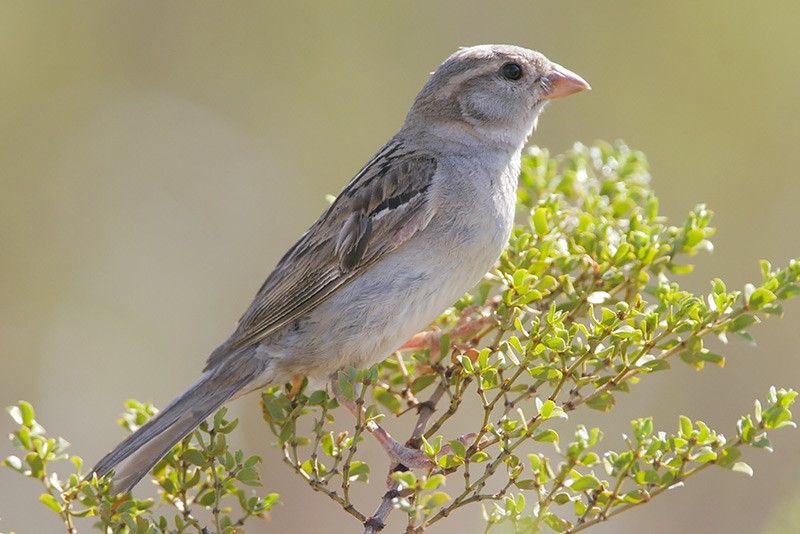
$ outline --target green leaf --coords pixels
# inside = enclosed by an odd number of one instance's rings
[[[475,463],[481,463],[486,461],[489,459],[489,455],[484,451],[479,451],[475,453],[470,457],[470,462]]]
[[[202,506],[207,507],[211,507],[216,501],[216,495],[213,490],[209,490],[204,493],[199,497],[197,502]]]
[[[549,419],[553,414],[556,406],[553,400],[548,399],[542,403],[538,397],[536,400],[536,402],[539,415],[543,420]]]
[[[350,401],[355,400],[355,388],[348,375],[343,371],[338,372],[338,381],[337,383],[339,394],[343,396],[343,398]]]
[[[243,468],[237,473],[236,478],[243,483],[254,486],[259,485],[259,476],[257,470],[253,467],[248,468]]]
[[[543,236],[549,233],[549,226],[547,220],[548,209],[544,207],[540,207],[535,210],[533,217],[534,228],[536,232],[539,236]]]
[[[717,454],[712,450],[708,447],[704,447],[695,452],[690,459],[698,463],[706,463],[714,461],[717,459]]]
[[[727,289],[725,282],[718,278],[714,278],[711,283],[714,294],[718,294],[717,295],[726,293]]]
[[[739,316],[733,320],[728,324],[726,329],[733,332],[737,332],[741,331],[758,322],[758,318],[752,315],[744,314]]]
[[[373,394],[376,400],[387,408],[392,412],[396,414],[400,413],[402,409],[402,404],[399,397],[383,388],[378,386],[373,389]]]
[[[519,353],[523,353],[524,349],[518,337],[516,336],[510,336],[508,340],[506,341]]]
[[[586,403],[587,406],[593,409],[601,411],[608,411],[612,409],[615,404],[615,400],[612,394],[604,392],[599,395],[588,400]]]
[[[556,443],[559,441],[559,437],[558,433],[554,430],[550,429],[546,429],[533,436],[533,439],[538,442],[547,442]]]
[[[777,298],[775,294],[771,291],[767,289],[762,287],[763,288],[758,288],[751,294],[749,298],[748,303],[750,307],[755,309],[759,309],[765,305],[776,300]]]
[[[690,274],[694,269],[694,265],[690,264],[678,265],[679,264],[669,263],[668,267],[672,273],[679,275]]]
[[[718,455],[717,464],[723,467],[730,469],[735,463],[741,455],[741,451],[735,447],[727,447],[721,451]]]
[[[428,374],[422,375],[414,379],[411,385],[411,392],[415,394],[419,393],[436,381],[437,375],[432,373]]]
[[[34,419],[35,415],[34,410],[31,404],[25,401],[20,400],[19,403],[19,408],[21,415],[23,425],[28,427],[32,427],[34,423]]]
[[[326,390],[316,390],[309,396],[308,400],[308,404],[312,406],[317,406],[321,405],[326,401],[328,396]]]
[[[423,508],[427,511],[431,511],[436,509],[442,506],[451,500],[450,496],[444,492],[438,491],[430,495],[424,496],[422,502]]]
[[[467,374],[474,374],[474,368],[472,362],[469,357],[460,354],[457,358],[459,362]]]
[[[686,439],[690,438],[693,432],[693,426],[691,420],[687,417],[682,414],[679,418],[679,425],[681,436]]]
[[[414,488],[417,483],[417,479],[415,474],[411,471],[395,471],[389,476],[394,480],[399,483],[405,488]]]
[[[529,454],[527,455],[530,464],[531,470],[535,472],[539,470],[542,464],[542,460],[541,457],[535,454]]]
[[[623,501],[627,503],[634,504],[638,504],[650,498],[648,494],[644,490],[640,489],[635,489],[628,492],[623,495]]]
[[[425,455],[430,458],[434,458],[438,452],[432,444],[423,436],[421,436],[422,444],[422,449]]]
[[[658,472],[652,469],[647,469],[636,472],[634,478],[638,484],[643,485],[656,485],[660,483],[660,478]]]
[[[466,447],[461,441],[457,440],[450,440],[449,444],[452,451],[455,456],[461,458],[466,458]]]
[[[549,348],[556,352],[563,352],[566,350],[567,346],[565,341],[559,337],[553,336],[544,341],[544,344]]]
[[[532,479],[526,479],[524,480],[519,480],[515,481],[515,485],[522,490],[530,490],[536,488],[536,481]]]
[[[544,516],[544,520],[547,525],[556,532],[564,532],[568,530],[572,526],[570,522],[566,520],[561,518],[553,513],[549,512]]]
[[[422,490],[431,490],[436,489],[445,483],[445,476],[441,474],[437,474],[431,476],[426,479],[422,485]]]
[[[570,487],[570,489],[577,492],[594,489],[600,486],[600,481],[595,477],[591,475],[585,475],[575,480]]]
[[[370,471],[369,465],[364,462],[360,461],[353,461],[350,465],[348,472],[348,477],[350,481],[367,482]]]
[[[63,511],[63,506],[58,502],[54,496],[46,493],[40,495],[39,500],[40,502],[52,510],[53,512],[60,513]]]
[[[201,467],[205,465],[207,460],[202,452],[197,449],[187,449],[183,451],[182,456],[186,461],[194,465]]]

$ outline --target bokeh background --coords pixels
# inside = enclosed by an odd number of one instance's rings
[[[704,291],[711,276],[720,276],[736,287],[757,276],[758,257],[781,264],[800,253],[798,219],[800,143],[800,3],[789,0],[766,2],[609,0],[601,2],[146,2],[2,2],[0,14],[0,405],[28,399],[49,431],[67,436],[78,454],[93,462],[123,436],[114,421],[129,396],[163,405],[197,375],[207,353],[225,337],[275,261],[325,206],[324,194],[337,191],[398,126],[428,72],[459,45],[504,41],[537,48],[588,78],[595,91],[550,106],[533,141],[558,152],[576,141],[622,138],[649,154],[663,211],[677,220],[697,202],[707,201],[717,213],[716,249],[684,284]],[[735,418],[773,383],[800,388],[800,304],[790,303],[785,318],[757,328],[758,348],[735,342],[726,348],[727,367],[696,373],[684,365],[646,380],[612,414],[595,416],[591,422],[605,426],[612,445],[632,417],[653,414],[660,425],[673,427],[679,412],[703,419],[732,433]],[[687,485],[596,530],[604,533],[796,532],[800,521],[800,432],[785,431],[775,434],[776,454],[751,453],[754,479],[727,472],[707,472]],[[248,450],[264,453],[266,487],[284,495],[270,523],[251,525],[251,532],[358,532],[358,524],[286,471],[259,418],[256,396],[232,405],[245,420],[240,434]],[[39,487],[0,469],[0,529],[31,533],[60,532],[58,522],[37,503]],[[472,509],[430,531],[482,531],[479,509]],[[377,473],[367,492],[379,493],[381,475]]]

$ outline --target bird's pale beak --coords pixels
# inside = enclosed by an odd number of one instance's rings
[[[553,63],[551,72],[544,76],[547,81],[548,90],[542,98],[549,99],[555,99],[565,97],[584,90],[591,90],[591,86],[582,77],[559,64]]]

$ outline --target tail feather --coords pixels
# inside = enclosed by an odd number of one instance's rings
[[[237,359],[227,361],[225,367],[209,370],[184,393],[173,401],[151,420],[121,442],[118,446],[99,461],[92,471],[102,477],[113,470],[113,491],[122,493],[129,490],[174,446],[223,404],[245,388],[264,371],[265,365],[259,358],[241,354]]]

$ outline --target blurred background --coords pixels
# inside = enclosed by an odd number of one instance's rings
[[[800,195],[800,59],[797,31],[800,3],[788,0],[759,3],[722,1],[452,2],[241,2],[234,3],[136,2],[2,2],[0,15],[0,405],[29,399],[49,432],[66,436],[90,464],[124,435],[114,422],[126,397],[163,404],[196,378],[208,352],[224,339],[274,263],[325,206],[324,194],[337,191],[399,126],[415,93],[439,62],[459,46],[502,41],[536,48],[589,79],[595,91],[551,105],[533,142],[560,152],[576,141],[623,138],[649,155],[663,211],[677,223],[696,202],[707,202],[717,212],[714,255],[698,258],[698,268],[683,284],[706,291],[710,277],[721,276],[733,287],[757,278],[759,257],[780,265],[800,253],[797,206]],[[786,305],[786,317],[756,328],[757,349],[735,341],[725,349],[728,366],[697,373],[685,365],[647,379],[610,414],[593,416],[587,420],[605,428],[612,446],[634,417],[653,414],[658,426],[674,428],[679,412],[704,420],[733,435],[735,419],[773,384],[800,388],[800,304]],[[755,450],[747,459],[756,470],[753,478],[713,469],[648,505],[626,513],[594,532],[796,532],[800,521],[800,432],[782,431],[775,434],[775,455]],[[358,532],[358,524],[287,471],[260,420],[256,395],[232,404],[244,421],[238,433],[247,450],[265,455],[264,485],[284,497],[269,523],[251,524],[251,532]],[[0,531],[60,532],[58,521],[37,502],[40,487],[4,469],[0,471]],[[473,507],[430,531],[482,532],[479,508]],[[379,495],[382,475],[377,472],[363,495]],[[10,419],[2,418],[0,431],[10,431]],[[398,515],[387,532],[400,532]]]

